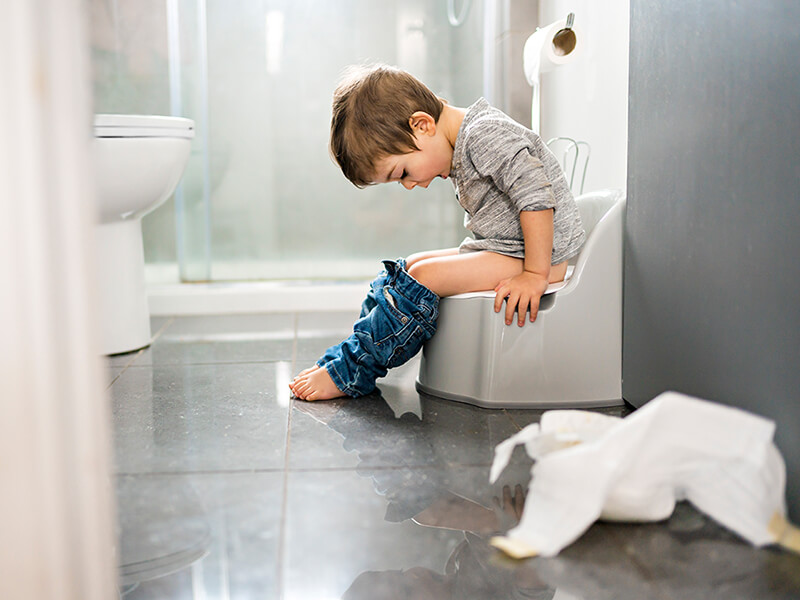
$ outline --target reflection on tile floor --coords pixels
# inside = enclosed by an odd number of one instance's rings
[[[326,314],[270,315],[154,319],[155,343],[145,351],[109,358],[107,376],[114,417],[119,528],[120,596],[127,599],[255,598],[295,600],[518,599],[580,600],[617,599],[771,599],[800,597],[800,558],[772,549],[754,549],[683,503],[665,523],[641,525],[597,524],[557,557],[514,562],[488,545],[489,536],[512,528],[521,508],[522,491],[529,482],[531,464],[520,447],[496,485],[487,482],[494,446],[541,416],[536,410],[488,410],[418,395],[413,388],[418,360],[392,372],[370,398],[310,403],[289,399],[289,378],[348,332],[353,315]]]

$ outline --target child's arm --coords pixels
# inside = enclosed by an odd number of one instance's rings
[[[535,321],[538,311],[540,298],[547,288],[549,283],[553,241],[553,209],[533,211],[524,211],[520,213],[520,220],[523,233],[525,252],[523,272],[515,277],[501,281],[496,288],[495,312],[500,312],[504,298],[508,297],[505,321],[507,325],[511,324],[515,308],[518,312],[518,326],[524,325],[526,311],[530,306],[531,322]]]

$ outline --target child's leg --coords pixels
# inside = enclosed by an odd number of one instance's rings
[[[343,397],[346,395],[338,389],[325,368],[315,364],[314,366],[301,372],[295,379],[290,386],[293,394],[297,398],[310,401],[321,400]]]
[[[412,265],[422,260],[437,257],[458,254],[459,248],[450,248],[441,250],[427,251],[413,254],[406,258],[400,258],[396,261],[401,268],[408,271]],[[362,307],[360,313],[360,318],[366,316],[376,305],[373,286],[386,274],[383,272],[374,280],[370,286],[370,290],[366,298],[362,303]]]
[[[523,260],[491,252],[482,251],[431,257],[413,264],[409,269],[409,275],[441,297],[445,297],[463,293],[493,290],[501,280],[518,275],[523,269]]]
[[[490,252],[481,252],[458,254],[456,249],[417,254],[408,258],[410,265],[408,272],[416,282],[438,297],[444,297],[468,292],[493,290],[501,280],[517,275],[523,271],[523,260]],[[387,368],[401,363],[391,364],[383,358],[365,368],[353,367],[365,356],[358,332],[340,344],[329,349],[316,366],[301,373],[291,385],[293,393],[299,398],[309,400],[324,399],[356,394],[343,389],[351,378],[362,378],[352,389],[364,390],[371,380],[384,375]],[[356,324],[362,328],[361,337],[369,332],[368,346],[384,344],[384,349],[398,344],[403,347],[404,362],[414,355],[435,330],[435,318],[425,321],[425,339],[416,339],[410,344],[404,339],[379,339],[374,335],[376,327],[386,322],[387,315],[394,312],[386,306],[382,295],[383,285],[379,277],[374,284],[371,292],[372,304],[379,305],[377,297],[381,296],[382,311],[364,316]],[[330,371],[337,372],[336,365],[344,363],[345,376],[337,375],[342,387],[334,383]],[[564,278],[560,265],[551,272],[551,282]],[[369,322],[368,316],[376,316],[375,323]],[[329,367],[335,358],[339,362]],[[343,360],[340,356],[343,352],[346,356]]]
[[[520,274],[523,270],[523,260],[487,251],[458,254],[433,256],[414,263],[408,269],[409,275],[441,297],[445,297],[463,293],[492,290],[503,280]],[[566,276],[566,262],[552,267],[550,277],[550,283],[561,281]]]
[[[409,273],[416,281],[440,296],[491,289],[501,280],[518,274],[522,269],[522,260],[487,252],[459,254],[457,248],[419,253],[408,257]],[[336,363],[331,368],[327,365],[344,354],[346,366],[358,361],[357,353],[361,351],[358,338],[353,336],[339,345],[329,348],[316,365],[298,375],[289,387],[297,398],[308,400],[326,399],[343,396],[345,391],[336,386],[329,371],[336,371]],[[381,295],[386,273],[384,272],[372,283],[370,292],[362,307],[360,323],[367,318],[378,304],[377,296]],[[364,381],[383,375],[380,369],[350,369],[343,369],[361,376]],[[363,376],[368,371],[370,376]],[[342,376],[337,376],[341,383]]]
[[[400,258],[396,261],[401,268],[407,271],[414,264],[422,260],[437,257],[458,254],[459,248],[450,248],[441,250],[427,251],[413,254],[406,258]],[[373,286],[386,274],[383,271],[372,283],[366,298],[362,303],[360,314],[360,318],[366,316],[376,305]]]
[[[387,369],[404,363],[419,352],[423,343],[434,334],[438,313],[438,297],[407,274],[398,262],[384,261],[388,269],[372,284],[372,297],[376,307],[356,322],[353,334],[341,343],[328,349],[317,364],[319,368],[307,370],[296,378],[290,386],[297,398],[309,400],[325,399],[343,396],[359,396],[373,391],[376,378],[385,376]]]
[[[369,314],[377,304],[375,297],[375,289],[383,280],[386,276],[386,272],[384,269],[371,283],[366,297],[362,303],[359,318],[363,318]],[[302,378],[321,368],[327,361],[335,357],[323,355],[313,366],[300,372],[289,385],[290,389],[295,393],[295,388],[300,378]],[[399,258],[396,262],[403,269],[407,269],[407,259],[403,258]],[[421,253],[417,255],[412,256],[420,256],[426,253]]]
[[[457,248],[452,248],[430,251],[426,251],[413,254],[406,258],[406,270],[408,270],[415,264],[421,261],[439,257],[455,255],[459,253],[459,249]]]
[[[458,254],[459,248],[450,248],[441,250],[427,251],[413,254],[405,259],[398,259],[397,262],[403,269],[407,270],[414,264],[422,260],[437,257]],[[363,318],[371,312],[376,305],[374,286],[386,275],[384,270],[370,285],[370,289],[362,305],[359,318]],[[325,355],[313,366],[302,371],[297,375],[289,385],[292,392],[297,394],[296,388],[301,379],[320,369],[321,365],[327,362]]]

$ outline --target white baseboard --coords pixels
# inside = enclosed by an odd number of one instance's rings
[[[328,283],[324,282],[250,282],[190,284],[186,283],[152,284],[147,287],[147,294],[151,316],[175,316],[295,312],[358,311],[368,289],[369,282]]]

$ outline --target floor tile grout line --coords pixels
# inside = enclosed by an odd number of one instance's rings
[[[283,467],[278,467],[274,468],[250,469],[235,469],[231,470],[221,469],[211,469],[195,471],[125,471],[115,472],[112,476],[135,476],[139,477],[148,476],[152,476],[156,477],[163,476],[211,476],[240,475],[254,475],[281,474],[285,471]]]
[[[521,431],[521,428],[512,417],[505,408],[501,410],[503,411],[503,413],[511,422],[514,427],[516,427],[518,432]]]
[[[265,365],[286,362],[278,359],[260,361],[254,360],[230,361],[195,362],[178,362],[170,363],[170,362],[154,364],[130,365],[130,368],[167,368],[176,367],[199,366],[223,366],[246,365]]]
[[[164,325],[153,335],[150,343],[145,347],[140,349],[133,354],[130,361],[122,367],[122,369],[112,381],[107,385],[106,390],[110,389],[115,382],[124,374],[143,353],[148,348],[153,345],[167,327],[175,321],[175,317],[170,317]]]
[[[351,472],[356,472],[360,469],[367,468],[373,471],[426,470],[449,469],[458,467],[473,468],[491,468],[492,462],[474,462],[469,463],[420,464],[406,465],[369,465],[322,467],[282,467],[251,469],[213,469],[194,471],[123,471],[114,473],[114,476],[173,476],[244,475],[282,474],[288,475],[293,474]]]
[[[515,420],[513,415],[509,413],[507,409],[503,409],[504,413],[511,422],[514,427],[515,427],[520,431],[529,425],[540,421],[542,414],[547,410],[537,409],[529,409],[532,411],[539,411],[539,417],[537,420],[527,424],[528,425],[521,425]],[[519,408],[514,410],[520,410]]]
[[[279,533],[278,554],[276,565],[277,572],[276,577],[279,598],[284,599],[284,583],[283,579],[286,537],[286,518],[288,506],[288,490],[289,466],[291,446],[291,427],[294,402],[293,394],[290,393],[287,420],[283,475],[282,498]],[[295,372],[298,341],[298,323],[299,319],[298,312],[293,312],[293,336],[290,377]]]
[[[284,582],[283,578],[286,543],[286,527],[288,504],[288,482],[289,472],[287,468],[290,443],[291,408],[292,400],[290,400],[290,408],[287,426],[287,435],[285,464],[283,472],[282,501],[281,505],[280,518],[278,553],[276,564],[277,571],[276,576],[279,598],[284,598]]]
[[[154,335],[151,344],[155,342],[164,332],[170,325],[175,322],[176,318],[175,316],[171,316],[161,328]]]
[[[412,470],[430,470],[451,469],[460,467],[469,468],[489,468],[493,465],[491,461],[485,462],[463,463],[425,464],[401,465],[368,465],[360,464],[356,466],[348,467],[344,466],[340,467],[293,467],[288,469],[290,473],[322,473],[345,472],[357,472],[362,469],[368,469],[371,471],[389,471]]]
[[[288,507],[288,480],[289,472],[287,468],[290,445],[290,433],[292,406],[293,400],[290,399],[290,405],[289,414],[287,419],[286,446],[284,462],[282,493],[278,546],[278,554],[276,564],[276,578],[278,590],[278,597],[282,599],[284,596],[284,583],[283,579],[286,536],[286,515]]]

